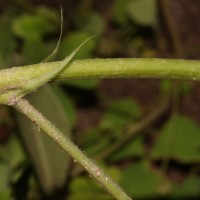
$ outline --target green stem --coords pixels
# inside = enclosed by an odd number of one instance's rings
[[[51,138],[65,151],[70,155],[73,157],[74,161],[78,163],[87,170],[89,174],[93,177],[109,192],[117,199],[120,200],[131,200],[131,198],[121,189],[119,185],[118,185],[101,169],[96,165],[94,161],[90,160],[86,155],[82,153],[80,149],[68,138],[61,132],[49,121],[26,100],[22,98],[20,98],[14,103],[13,107],[25,115],[30,119],[39,127]]]
[[[126,58],[122,59],[99,59],[77,60],[69,64],[67,68],[63,70],[61,74],[55,77],[55,80],[62,81],[68,79],[76,79],[99,78],[130,78],[134,77],[143,78],[158,78],[177,79],[196,80],[200,80],[200,61],[187,60],[169,59],[153,59]],[[53,70],[60,65],[60,62],[52,62],[48,63],[43,63],[21,67],[16,67],[0,71],[0,93],[10,89],[22,86],[34,78],[38,78],[48,73]]]

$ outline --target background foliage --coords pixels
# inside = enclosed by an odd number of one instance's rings
[[[73,80],[67,81],[61,85],[54,84],[46,86],[29,96],[30,102],[65,133],[71,136],[76,143],[90,156],[106,169],[112,177],[120,183],[127,193],[137,199],[198,199],[200,195],[199,165],[200,161],[200,130],[199,126],[200,118],[198,83],[163,80],[128,80]],[[84,40],[92,35],[96,35],[96,39],[91,41],[79,51],[75,59],[81,59],[99,57],[150,57],[195,58],[199,53],[195,32],[187,32],[185,26],[190,26],[190,22],[184,21],[184,25],[180,23],[176,27],[172,22],[177,23],[186,16],[195,23],[199,13],[194,10],[200,8],[200,4],[195,1],[177,4],[172,1],[140,0],[129,0],[97,1],[87,0],[78,2],[68,1],[61,3],[64,9],[64,31],[59,51],[55,59],[60,61]],[[0,115],[0,199],[67,199],[71,200],[88,199],[112,199],[109,195],[95,183],[71,160],[32,123],[20,115],[1,105]],[[60,27],[59,4],[54,5],[50,0],[48,4],[43,3],[35,5],[36,1],[24,1],[12,0],[1,5],[0,20],[0,69],[17,65],[39,63],[56,47]],[[173,10],[178,7],[181,11],[179,15]],[[187,7],[186,13],[182,11]]]

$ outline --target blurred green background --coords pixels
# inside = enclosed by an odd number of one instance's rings
[[[200,101],[199,82],[143,79],[126,79],[88,80],[69,80],[59,85],[54,83],[46,86],[28,96],[30,102],[68,136],[72,138],[77,145],[108,172],[124,189],[131,196],[135,199],[200,199],[200,193]],[[89,41],[74,58],[78,59],[132,57],[198,59],[200,54],[200,1],[196,0],[189,1],[185,0],[100,0],[64,0],[60,1],[46,0],[0,0],[0,69],[40,62],[52,52],[58,41],[60,30],[60,5],[64,11],[63,33],[60,48],[54,60],[61,60],[89,36],[96,35],[95,39]],[[0,106],[0,199],[33,200],[43,199],[74,200],[111,200],[112,198],[98,185],[72,160],[31,122],[21,115],[5,106]]]

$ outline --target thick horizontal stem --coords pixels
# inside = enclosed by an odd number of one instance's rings
[[[76,60],[69,64],[61,74],[56,77],[56,81],[62,81],[68,79],[77,79],[100,78],[131,78],[135,77],[140,78],[160,78],[175,79],[196,80],[200,80],[200,61],[188,60],[166,59],[160,59],[128,58],[119,58],[115,59],[96,59],[80,60]],[[14,88],[24,84],[31,79],[39,77],[58,67],[60,62],[52,62],[48,63],[43,63],[32,65],[20,67],[15,67],[8,69],[0,71],[0,93],[9,88]]]

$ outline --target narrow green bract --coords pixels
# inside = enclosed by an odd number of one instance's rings
[[[27,80],[26,83],[21,84],[18,86],[11,86],[1,91],[0,89],[0,102],[6,104],[13,105],[17,100],[18,99],[24,96],[29,93],[33,92],[34,91],[56,77],[62,70],[64,70],[79,50],[86,42],[92,38],[93,37],[91,37],[87,39],[82,43],[68,56],[56,67],[52,70],[47,73],[42,75],[42,76],[35,78],[31,80]],[[50,56],[55,53],[53,52]],[[59,45],[59,41],[58,43],[57,47]],[[56,48],[55,51],[57,48],[56,46]]]

